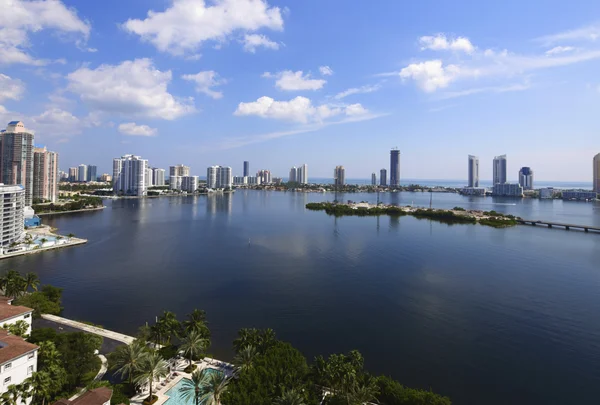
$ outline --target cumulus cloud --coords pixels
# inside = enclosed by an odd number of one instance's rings
[[[0,101],[8,99],[19,100],[23,94],[25,86],[24,86],[23,82],[18,79],[13,79],[10,77],[1,73],[0,74]]]
[[[334,72],[333,71],[329,66],[322,66],[318,68],[320,69],[319,70],[322,76],[327,76],[333,75]]]
[[[85,125],[83,121],[69,112],[58,108],[51,108],[36,116],[31,117],[27,121],[26,125],[36,131],[36,136],[47,137],[59,136],[63,137],[66,136],[77,135],[81,133]]]
[[[570,46],[557,46],[547,51],[546,50],[546,55],[550,56],[562,53],[574,51],[575,49],[574,47]]]
[[[424,62],[411,64],[404,68],[398,73],[403,80],[409,79],[413,79],[421,89],[427,92],[433,92],[438,89],[447,87],[451,82],[457,78],[460,72],[460,68],[455,65],[448,65],[444,67],[442,60],[433,60]]]
[[[381,85],[377,84],[378,85],[369,85],[363,86],[356,88],[351,88],[346,90],[339,93],[334,96],[334,99],[339,100],[340,100],[351,95],[358,94],[362,94],[369,93],[377,91],[381,88]]]
[[[438,34],[434,36],[422,36],[419,40],[422,50],[448,50],[466,52],[464,53],[470,54],[474,52],[475,48],[467,37],[462,37],[452,38],[448,39],[445,34]]]
[[[122,25],[125,30],[140,36],[142,40],[150,42],[158,49],[163,52],[179,55],[194,51],[207,41],[226,41],[234,32],[252,32],[262,29],[283,30],[283,22],[281,11],[278,7],[272,7],[264,0],[220,0],[209,6],[205,0],[173,0],[171,6],[163,12],[149,11],[146,19],[130,19]]]
[[[193,99],[183,100],[177,99],[166,90],[172,78],[171,71],[161,71],[155,68],[151,60],[147,58],[130,61],[125,61],[117,65],[102,65],[95,69],[83,67],[67,75],[68,85],[68,90],[78,95],[83,102],[87,104],[92,111],[119,114],[125,116],[140,116],[172,120],[195,111],[193,104]]]
[[[269,97],[264,96],[253,102],[243,102],[239,104],[234,114],[238,116],[249,116],[253,115],[265,118],[297,122],[306,124],[307,123],[321,122],[329,118],[336,116],[355,116],[368,113],[366,109],[359,104],[353,104],[348,106],[324,105],[315,106],[310,99],[300,96],[294,98],[288,101],[277,101]]]
[[[150,127],[146,125],[138,125],[134,122],[130,122],[126,123],[121,123],[118,127],[119,132],[125,135],[134,136],[140,136],[151,137],[157,135],[157,129]]]
[[[251,53],[255,53],[258,48],[262,47],[267,49],[278,50],[279,48],[279,44],[269,39],[267,36],[259,34],[246,34],[243,39],[244,50]]]
[[[288,70],[287,70],[273,74],[266,71],[261,77],[270,78],[275,78],[277,79],[275,83],[276,87],[282,90],[289,91],[312,90],[319,90],[325,85],[327,81],[323,79],[312,79],[310,73],[304,74],[303,71],[297,71],[295,72]]]
[[[221,97],[223,96],[222,92],[213,90],[212,88],[226,83],[226,81],[218,78],[218,74],[214,71],[202,71],[196,74],[187,74],[182,76],[183,79],[194,82],[196,85],[196,92],[203,93],[215,99],[223,98]]]
[[[74,9],[68,8],[59,0],[35,0],[31,1],[17,0],[0,0],[0,10],[7,11],[0,20],[0,64],[19,63],[33,65],[43,65],[49,62],[36,59],[29,54],[26,49],[29,45],[28,33],[37,32],[46,29],[56,30],[62,33],[72,34],[77,37],[79,41],[87,39],[91,29],[89,24],[81,20]]]

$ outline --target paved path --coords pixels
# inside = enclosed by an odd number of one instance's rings
[[[122,342],[126,344],[132,344],[135,339],[134,337],[126,335],[94,326],[79,322],[60,317],[55,315],[43,314],[42,317],[44,319],[59,323],[82,330],[83,331],[95,334],[114,340]]]
[[[107,371],[108,367],[108,363],[107,358],[103,355],[99,354],[98,357],[100,358],[101,362],[101,367],[97,375],[96,376],[93,380],[94,381],[100,381],[103,377]],[[84,388],[76,394],[72,396],[69,400],[72,401],[76,399],[82,395],[87,391],[87,388]]]

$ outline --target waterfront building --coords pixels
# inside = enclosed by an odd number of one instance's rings
[[[522,186],[524,190],[533,190],[533,178],[534,174],[530,167],[522,167],[519,172],[519,184]]]
[[[248,176],[246,181],[248,185],[261,185],[261,178],[257,176]]]
[[[21,337],[11,334],[5,330],[0,330],[0,367],[1,371],[0,376],[2,382],[0,385],[0,395],[4,396],[10,386],[15,386],[23,383],[26,379],[31,377],[37,371],[38,351],[39,347],[26,341]],[[20,404],[30,404],[31,398],[24,400],[18,399],[13,403]],[[12,305],[6,305],[7,308]]]
[[[147,191],[145,178],[148,165],[148,160],[129,154],[121,157],[113,159],[113,189],[116,194],[120,194],[140,196],[145,196]]]
[[[479,188],[479,159],[477,156],[469,155],[468,158],[468,187],[473,188]]]
[[[248,183],[248,177],[246,176],[234,176],[233,179],[233,185],[241,186],[243,185],[247,185]]]
[[[87,175],[86,179],[88,182],[90,181],[94,182],[97,181],[97,166],[93,165],[87,165]]]
[[[502,184],[507,182],[507,162],[506,155],[502,155],[494,157],[493,164],[493,184]]]
[[[539,191],[539,197],[542,199],[550,199],[554,198],[556,192],[557,192],[554,188],[550,187],[546,187],[548,188],[541,188]]]
[[[400,187],[400,152],[397,148],[393,148],[390,152],[390,187]]]
[[[189,193],[194,193],[198,188],[198,176],[182,176],[181,179],[181,187],[180,189]]]
[[[297,181],[302,184],[308,184],[308,166],[307,164],[303,164],[299,169],[298,179]]]
[[[80,164],[78,167],[78,177],[77,181],[80,182],[86,182],[87,180],[87,165],[83,164]]]
[[[593,189],[596,193],[600,193],[600,153],[599,153],[593,157]]]
[[[153,182],[153,172],[152,168],[147,167],[146,170],[145,176],[145,180],[146,188],[152,187],[154,185]]]
[[[387,186],[387,170],[385,169],[381,169],[380,172],[380,186]]]
[[[182,164],[178,164],[180,165],[170,166],[169,171],[170,169],[169,175],[172,176],[190,176],[190,167],[189,167]]]
[[[5,249],[12,243],[17,241],[24,237],[24,219],[25,197],[25,191],[23,186],[19,185],[4,185],[0,183],[0,198],[1,202],[0,209],[0,246]]]
[[[106,173],[103,173],[100,177],[100,181],[105,182],[111,182],[112,180],[112,176]]]
[[[78,168],[76,167],[71,167],[70,169],[69,167],[69,172],[68,179],[70,182],[74,182],[78,180]]]
[[[249,161],[244,161],[243,164],[243,176],[246,177],[250,176],[250,168]]]
[[[34,163],[33,186],[33,200],[46,200],[55,203],[58,199],[58,154],[55,152],[47,151],[45,147],[41,148],[34,148]]]
[[[334,185],[338,186],[340,185],[344,185],[345,183],[345,170],[344,166],[338,165],[334,170]]]
[[[272,183],[272,181],[271,172],[268,170],[259,170],[261,171],[257,172],[257,178],[258,176],[261,180],[260,179],[260,184],[268,184]]]
[[[207,188],[215,189],[226,188],[231,188],[233,184],[232,170],[231,167],[216,166],[212,166],[207,169]]]
[[[520,184],[516,183],[508,183],[498,183],[494,184],[493,191],[493,195],[496,196],[523,197],[523,188]]]
[[[0,183],[7,185],[22,185],[25,191],[25,203],[28,207],[32,204],[33,194],[33,159],[34,135],[25,129],[24,124],[20,121],[12,121],[8,123],[6,130],[1,133],[0,148]]]
[[[562,199],[565,200],[593,200],[597,198],[597,194],[595,191],[583,190],[562,190]]]
[[[169,188],[172,190],[181,190],[182,186],[182,182],[183,176],[175,176],[173,175],[169,177]]]
[[[298,181],[297,178],[298,170],[295,166],[291,168],[289,174],[288,182],[293,183],[297,182]]]
[[[216,188],[217,182],[217,171],[219,167],[220,166],[212,166],[207,168],[207,188],[212,189]]]
[[[61,170],[60,169],[58,173],[59,181],[68,181],[69,176],[68,173]]]
[[[376,174],[374,171],[371,176],[371,185],[375,186],[376,184],[377,186],[377,179]]]
[[[13,298],[6,297],[0,295],[0,325],[13,325],[20,321],[25,322],[28,326],[26,333],[28,336],[31,332],[32,328],[32,319],[33,309],[27,307],[15,305],[12,304]]]
[[[164,186],[165,184],[165,171],[164,169],[156,168],[152,168],[152,184],[155,186]]]
[[[487,192],[486,188],[482,187],[465,187],[461,190],[461,194],[466,195],[480,196],[484,196]]]
[[[281,177],[273,177],[272,180],[273,184],[277,185],[281,185],[283,182],[283,178]]]

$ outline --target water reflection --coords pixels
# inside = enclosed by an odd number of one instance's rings
[[[230,215],[232,211],[232,193],[211,193],[207,195],[207,203],[206,212],[213,215],[219,213],[225,213]]]

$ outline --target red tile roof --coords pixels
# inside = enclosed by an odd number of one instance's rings
[[[7,331],[0,329],[0,365],[20,357],[28,353],[38,349],[38,346],[34,345],[15,335],[9,334]]]
[[[111,388],[103,387],[98,388],[89,390],[85,393],[76,399],[72,401],[66,399],[62,399],[54,403],[53,405],[102,405],[110,400],[112,396],[113,391]]]
[[[0,327],[2,324],[2,322],[11,318],[28,313],[32,312],[33,309],[22,306],[15,305],[11,305],[12,299],[2,296],[0,296]]]

